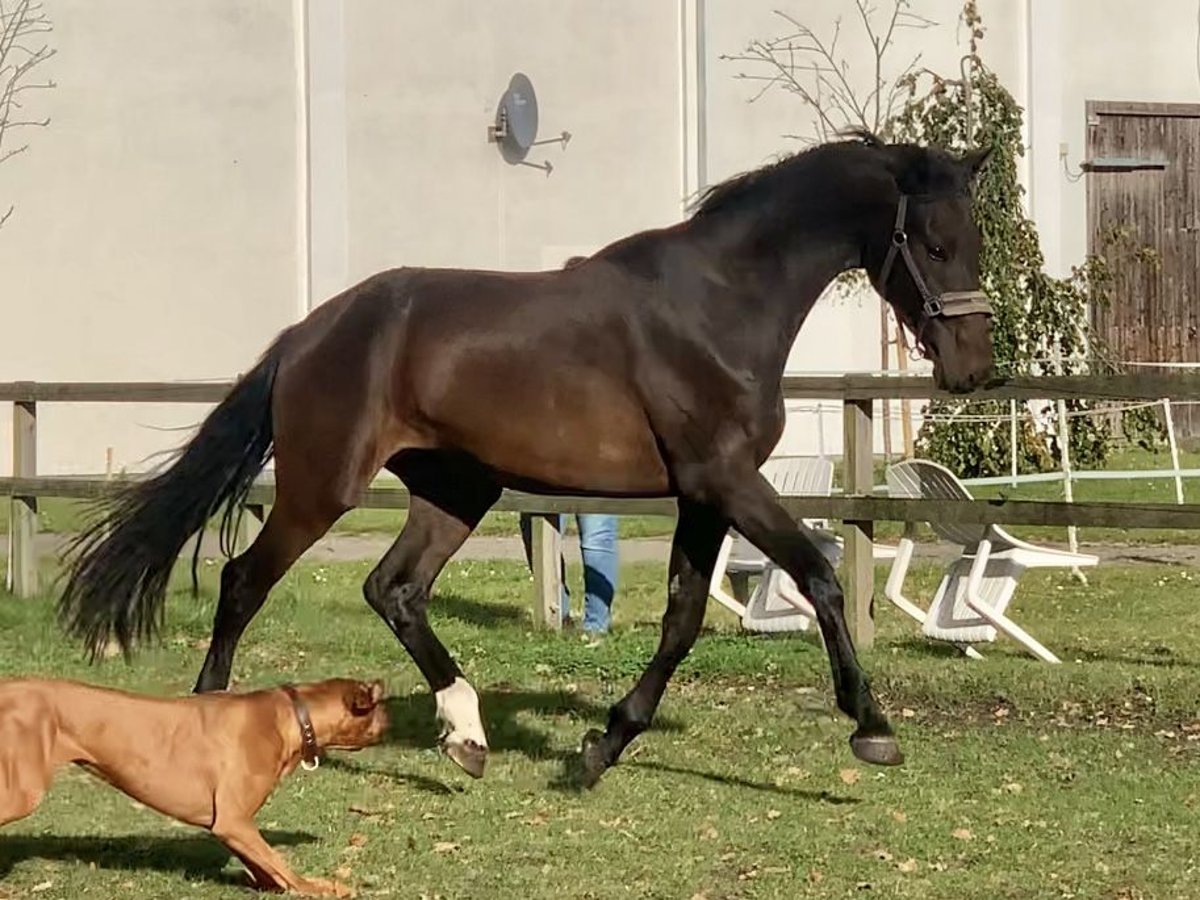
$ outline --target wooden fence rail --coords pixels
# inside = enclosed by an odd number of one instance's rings
[[[1099,400],[1152,400],[1200,401],[1200,373],[1147,372],[1128,375],[1083,375],[1004,378],[970,393],[970,400],[1084,399]],[[223,399],[235,382],[0,382],[0,402],[173,403],[215,403]],[[869,400],[874,399],[945,399],[955,396],[936,388],[928,376],[850,374],[825,376],[785,375],[782,381],[785,396],[789,399]]]
[[[1023,524],[1125,528],[1200,528],[1200,505],[998,500],[957,501],[905,500],[873,495],[873,400],[949,398],[925,376],[839,376],[786,376],[782,382],[787,399],[827,399],[843,401],[845,490],[841,496],[784,498],[784,505],[793,516],[843,521],[845,543],[847,612],[857,644],[870,647],[874,634],[872,607],[874,588],[872,540],[875,521],[931,521],[1008,525]],[[34,546],[38,497],[96,498],[113,489],[119,480],[97,477],[37,476],[37,405],[41,403],[217,403],[231,390],[232,382],[45,383],[0,382],[0,401],[13,403],[13,477],[0,479],[0,493],[12,497],[9,566],[11,586],[18,597],[37,593],[37,561]],[[1200,374],[1147,373],[1132,375],[1017,378],[1001,381],[970,394],[971,400],[1079,399],[1141,401],[1200,401]],[[675,500],[553,497],[505,491],[495,509],[546,514],[582,512],[675,516]],[[561,537],[544,516],[534,517],[534,622],[541,627],[558,627]],[[399,483],[372,485],[360,506],[367,508],[400,509],[408,506],[408,493]],[[268,472],[253,487],[246,503],[257,512],[273,503],[274,486]]]

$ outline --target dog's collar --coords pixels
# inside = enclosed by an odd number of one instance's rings
[[[300,729],[301,739],[301,767],[309,771],[317,769],[320,761],[320,749],[316,739],[315,731],[307,705],[292,685],[285,685],[283,689],[290,699]]]

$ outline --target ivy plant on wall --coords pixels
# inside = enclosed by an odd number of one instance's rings
[[[874,51],[872,85],[863,97],[855,95],[848,62],[836,54],[840,22],[827,40],[794,17],[779,13],[788,23],[789,33],[775,39],[753,42],[742,55],[727,57],[757,67],[736,76],[761,82],[756,98],[771,88],[783,89],[817,114],[817,136],[828,138],[835,127],[864,127],[892,140],[907,140],[957,151],[990,145],[993,154],[977,185],[973,207],[982,232],[981,277],[994,306],[995,360],[1001,375],[1071,374],[1109,370],[1104,351],[1088,335],[1089,304],[1108,302],[1113,279],[1104,255],[1091,256],[1063,279],[1047,276],[1034,223],[1024,214],[1017,162],[1023,154],[1021,106],[979,57],[984,28],[975,0],[964,2],[960,20],[969,32],[969,51],[953,78],[911,64],[891,74],[888,58],[898,27],[932,28],[936,23],[911,11],[911,0],[893,0],[891,14],[875,25],[875,8],[863,0],[855,0],[860,22]],[[940,461],[964,478],[1009,472],[1012,449],[1008,402],[956,400],[931,402],[917,439],[917,453]],[[1082,414],[1093,410],[1086,401],[1068,401],[1071,458],[1080,467],[1102,466],[1116,439],[1107,417]],[[1019,471],[1043,470],[1057,466],[1057,438],[1038,433],[1026,415],[1019,418],[1017,458]],[[1127,436],[1148,447],[1158,440],[1158,425],[1151,410],[1139,410],[1120,417]]]
[[[1023,187],[1018,180],[1018,160],[1024,153],[1021,107],[978,56],[984,28],[975,1],[965,2],[962,17],[971,34],[969,55],[964,59],[964,77],[947,79],[926,71],[909,77],[909,99],[892,124],[896,138],[958,150],[989,145],[994,152],[977,185],[973,208],[982,233],[981,278],[994,306],[994,346],[998,372],[1008,375],[1080,374],[1111,369],[1103,349],[1088,338],[1089,305],[1108,302],[1112,279],[1106,258],[1094,254],[1063,279],[1046,275],[1036,229],[1022,208]],[[994,475],[1009,471],[1012,449],[1008,402],[956,400],[933,401],[918,436],[917,451],[946,465],[964,477]],[[1094,405],[1084,400],[1067,401],[1071,458],[1079,467],[1101,467],[1115,443],[1109,417],[1082,413],[1094,411]],[[1026,416],[1019,419],[1017,458],[1019,471],[1043,470],[1057,465],[1057,448],[1036,431]],[[1156,441],[1157,422],[1149,410],[1126,412],[1121,418],[1126,434],[1144,444]]]

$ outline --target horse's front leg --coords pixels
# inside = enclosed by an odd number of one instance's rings
[[[611,709],[606,730],[602,733],[597,730],[588,731],[583,740],[583,782],[589,787],[595,784],[606,769],[615,764],[625,747],[649,726],[671,676],[695,643],[705,612],[708,585],[721,542],[727,529],[727,522],[716,509],[681,499],[669,568],[668,604],[664,617],[659,647],[634,688]]]
[[[830,662],[838,707],[859,725],[850,740],[853,753],[863,761],[883,765],[897,765],[904,761],[889,723],[874,698],[867,676],[859,664],[844,616],[844,595],[832,566],[811,537],[806,526],[793,522],[768,482],[752,465],[725,465],[705,467],[690,473],[689,489],[721,510],[736,529],[792,577],[815,609]]]

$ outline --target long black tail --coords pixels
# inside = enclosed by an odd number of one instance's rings
[[[281,339],[276,341],[215,409],[167,467],[151,478],[131,483],[104,501],[68,550],[67,581],[59,603],[60,620],[69,633],[80,638],[94,659],[114,637],[128,656],[134,638],[150,638],[161,626],[166,591],[173,565],[186,544],[225,505],[221,526],[221,551],[231,556],[241,507],[254,481],[273,454],[272,393],[282,351]],[[197,559],[192,557],[192,576],[195,583]]]

